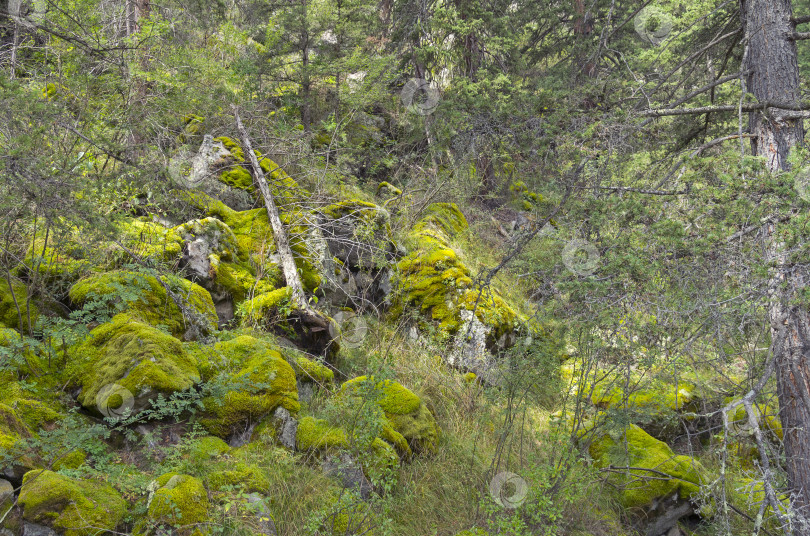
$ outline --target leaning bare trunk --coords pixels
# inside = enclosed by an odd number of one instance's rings
[[[776,231],[776,223],[771,223],[764,230],[767,246],[766,255],[773,268],[769,288],[769,316],[772,336],[776,341],[778,331],[785,328],[785,337],[774,347],[780,415],[783,429],[788,482],[793,500],[793,533],[797,536],[810,534],[808,510],[810,506],[810,355],[804,349],[810,347],[810,315],[806,307],[794,305],[795,299],[806,283],[804,276],[792,266]],[[800,96],[796,42],[789,38],[794,29],[791,22],[792,12],[790,0],[744,0],[742,14],[749,42],[745,68],[751,72],[747,80],[747,90],[760,101],[798,104]],[[750,115],[749,123],[753,136],[752,149],[755,154],[765,157],[770,171],[775,172],[787,170],[790,150],[804,141],[802,120],[780,109],[769,109],[767,113],[755,112]]]
[[[292,294],[291,299],[297,310],[288,318],[293,329],[301,338],[301,343],[310,351],[328,356],[335,355],[340,345],[332,338],[331,333],[334,329],[330,318],[311,307],[306,298],[301,280],[299,276],[287,234],[281,220],[277,206],[262,169],[253,150],[249,135],[242,123],[237,108],[233,106],[234,115],[243,145],[244,152],[248,155],[255,180],[264,199],[267,212],[273,231],[277,252],[281,260],[283,274]]]
[[[303,310],[309,308],[304,293],[303,286],[296,267],[293,254],[273,196],[270,190],[262,169],[253,150],[251,142],[246,130],[243,125],[237,109],[234,106],[234,113],[237,126],[243,145],[245,154],[249,157],[254,176],[264,200],[269,220],[272,226],[277,252],[281,260],[282,269],[287,285],[291,289],[293,301],[298,308]]]

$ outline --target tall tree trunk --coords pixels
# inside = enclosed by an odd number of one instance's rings
[[[776,223],[766,226],[767,255],[774,268],[769,287],[769,313],[772,337],[776,340],[778,331],[785,328],[785,336],[774,350],[777,378],[777,387],[784,438],[787,476],[794,507],[793,529],[796,536],[810,534],[808,510],[810,506],[810,313],[807,308],[793,304],[798,292],[807,284],[803,275],[791,266],[777,234]],[[743,0],[741,12],[748,42],[744,69],[752,71],[747,79],[747,90],[760,101],[798,104],[800,96],[796,42],[790,37],[793,30],[791,0]],[[791,118],[787,112],[770,108],[767,112],[750,113],[749,124],[753,135],[752,148],[754,154],[765,157],[770,171],[776,172],[788,169],[787,158],[792,148],[803,142],[803,127],[801,119]]]

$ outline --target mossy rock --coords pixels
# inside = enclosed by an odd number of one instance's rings
[[[349,444],[347,432],[341,428],[333,427],[325,420],[308,416],[301,419],[299,422],[296,434],[296,446],[297,450],[305,452],[316,450],[343,448],[347,448]]]
[[[239,260],[239,251],[236,236],[227,224],[216,218],[210,217],[189,221],[174,228],[171,230],[181,237],[183,241],[187,242],[199,239],[203,240],[210,245],[211,250],[220,260],[233,262]]]
[[[25,474],[19,497],[19,503],[23,509],[23,517],[26,521],[48,526],[66,536],[94,536],[108,530],[112,531],[119,525],[127,510],[127,503],[113,487],[107,484],[90,480],[79,480],[46,470],[34,470]]]
[[[378,184],[377,191],[377,195],[388,197],[396,197],[402,195],[402,190],[399,188],[386,181],[383,181]]]
[[[223,203],[200,192],[194,192],[183,195],[188,202],[206,213],[223,221],[233,232],[237,241],[240,258],[248,260],[252,266],[257,267],[255,271],[263,273],[262,279],[278,285],[283,280],[280,267],[267,259],[276,252],[273,232],[265,208],[261,208],[238,212],[228,207]],[[282,222],[286,224],[291,246],[305,291],[311,292],[321,284],[322,277],[317,266],[316,254],[310,248],[304,237],[312,232],[303,215],[285,214],[281,214]]]
[[[126,312],[150,325],[165,325],[172,334],[177,337],[189,336],[191,325],[184,317],[182,312],[155,276],[127,271],[114,271],[89,276],[79,281],[71,287],[69,294],[71,300],[75,305],[80,307],[92,301],[98,301],[107,314]],[[167,280],[168,286],[185,301],[187,306],[206,322],[202,329],[214,331],[217,325],[217,315],[210,293],[202,287],[187,280],[171,276]]]
[[[222,464],[207,475],[206,480],[208,488],[213,492],[219,492],[228,493],[234,489],[238,489],[244,492],[254,492],[267,493],[271,485],[269,480],[260,467],[239,461],[234,461],[230,460]]]
[[[334,373],[330,368],[319,362],[300,355],[287,355],[288,360],[295,371],[299,381],[316,383],[320,385],[324,385],[331,384],[334,380]]]
[[[710,481],[705,470],[700,463],[688,456],[675,455],[667,444],[652,437],[636,425],[630,425],[624,432],[614,436],[604,435],[589,446],[589,452],[598,468],[610,467],[619,471],[610,474],[611,483],[620,488],[620,502],[625,508],[648,507],[658,500],[672,496],[685,500],[692,498],[698,494],[702,485]],[[625,467],[633,467],[625,472],[620,471]]]
[[[258,295],[250,300],[245,301],[240,308],[240,315],[248,325],[256,325],[264,323],[268,318],[279,316],[280,312],[291,307],[290,303],[292,295],[292,289],[289,287],[283,287]]]
[[[230,451],[230,446],[220,438],[215,436],[203,436],[195,440],[189,448],[189,455],[191,459],[197,462],[207,462],[224,454]]]
[[[261,152],[254,150],[255,154],[273,195],[280,210],[285,211],[293,207],[293,202],[308,193],[298,185],[277,163],[263,156]],[[244,151],[240,144],[231,138],[222,136],[213,139],[219,141],[230,153],[230,157],[227,157],[223,171],[219,174],[219,180],[227,185],[254,193],[253,177],[249,169],[250,164],[246,158]]]
[[[107,400],[105,393],[113,394],[107,386],[118,385],[134,397],[132,410],[136,412],[143,409],[160,394],[167,396],[190,388],[201,380],[195,361],[185,352],[182,344],[175,338],[126,314],[119,314],[108,323],[95,328],[85,342],[70,354],[84,358],[79,365],[81,374],[78,380],[82,388],[79,399],[83,406],[106,413],[116,409],[111,395]]]
[[[225,438],[239,430],[244,430],[248,424],[257,422],[280,406],[292,412],[300,410],[295,373],[292,368],[277,350],[273,349],[269,344],[249,336],[241,336],[234,339],[216,344],[207,364],[202,366],[205,379],[217,376],[229,390],[220,396],[207,397],[203,400],[206,411],[200,422],[211,434]]]
[[[426,315],[439,324],[439,328],[449,334],[455,334],[464,323],[462,311],[475,311],[475,316],[487,329],[487,347],[498,345],[507,346],[513,342],[510,337],[526,323],[495,291],[487,289],[483,292],[474,287],[471,272],[461,261],[451,244],[452,239],[469,227],[466,219],[454,203],[435,203],[425,208],[425,214],[408,235],[408,243],[412,248],[412,252],[397,263],[398,275],[396,279],[401,301],[395,305],[393,312],[396,316],[408,305],[416,305]]]
[[[167,228],[158,223],[144,219],[121,220],[118,224],[119,238],[122,243],[140,257],[160,260],[171,263],[177,261],[181,253],[183,241],[176,228]],[[129,261],[129,256],[122,258]]]
[[[0,327],[16,329],[20,329],[27,332],[29,315],[30,314],[32,325],[36,323],[36,321],[39,316],[39,310],[33,300],[28,303],[28,291],[26,285],[19,281],[12,279],[11,286],[6,279],[0,279]],[[20,325],[20,313],[22,316],[22,325]]]
[[[436,450],[440,432],[437,424],[433,415],[421,399],[411,391],[397,382],[389,380],[384,380],[376,383],[371,395],[384,414],[390,426],[390,430],[383,429],[383,438],[394,444],[402,454],[410,454],[410,450],[417,452],[431,452]],[[346,394],[355,395],[357,391],[366,381],[375,381],[364,376],[360,376],[344,383],[340,390]],[[400,437],[405,439],[409,448],[407,452],[403,452],[403,446]]]
[[[64,416],[53,408],[55,403],[52,399],[47,402],[37,399],[36,395],[31,394],[26,392],[18,382],[10,382],[4,385],[4,391],[0,397],[0,401],[12,408],[29,429],[34,430],[41,428],[50,428]]]
[[[209,501],[207,492],[201,480],[189,475],[174,473],[168,473],[159,477],[150,487],[154,489],[148,504],[148,516],[153,522],[175,526],[187,527],[184,533],[191,533],[197,524],[205,522],[208,518]]]
[[[32,437],[32,433],[18,414],[12,407],[4,403],[0,403],[0,450],[11,450],[19,440]]]

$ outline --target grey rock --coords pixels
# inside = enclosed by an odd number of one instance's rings
[[[277,437],[282,446],[291,450],[295,450],[296,442],[296,437],[298,425],[298,421],[290,415],[289,411],[284,408],[280,407],[275,410],[273,417],[276,420],[278,433]]]
[[[367,500],[374,488],[363,473],[362,466],[352,456],[347,453],[341,453],[337,455],[324,457],[321,461],[321,466],[325,473],[340,480],[344,488],[357,491],[363,500]]]
[[[277,531],[271,514],[263,497],[257,493],[252,493],[247,496],[247,503],[255,505],[258,521],[257,533],[262,535],[271,536],[277,536]]]
[[[218,180],[218,175],[224,166],[232,160],[230,151],[219,141],[215,141],[210,134],[206,134],[197,152],[193,153],[187,149],[182,151],[171,160],[169,166],[169,175],[174,183],[184,188],[200,190],[214,198],[219,200],[235,210],[241,211],[251,209],[255,202],[251,194],[246,191],[234,188]]]
[[[57,533],[49,527],[33,523],[25,522],[23,526],[22,536],[57,536]]]

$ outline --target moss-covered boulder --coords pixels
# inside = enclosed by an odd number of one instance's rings
[[[128,406],[134,413],[144,409],[159,395],[168,396],[176,392],[188,389],[200,381],[200,376],[196,362],[186,353],[182,344],[175,338],[124,313],[114,317],[111,321],[92,330],[88,339],[71,353],[78,362],[73,364],[81,390],[78,399],[86,408],[99,412],[108,417],[120,415]]]
[[[407,306],[414,305],[436,323],[439,329],[450,335],[467,332],[471,323],[476,332],[471,348],[462,347],[471,343],[464,337],[457,341],[458,350],[451,357],[451,364],[476,371],[488,368],[486,350],[511,346],[525,325],[525,320],[515,311],[492,289],[486,289],[482,292],[474,286],[471,273],[452,246],[452,239],[469,227],[466,219],[454,203],[435,203],[425,208],[425,215],[414,227],[408,237],[407,244],[411,252],[397,263],[396,287],[401,298],[394,308],[394,313],[398,314]]]
[[[261,274],[260,278],[278,286],[283,279],[278,263],[275,259],[276,249],[273,232],[265,208],[260,208],[238,212],[219,201],[201,193],[195,193],[184,196],[188,201],[206,214],[222,221],[233,231],[237,241],[240,259],[250,263],[255,269],[256,274]],[[318,261],[319,255],[312,250],[308,238],[312,233],[312,227],[309,223],[305,214],[297,214],[286,212],[281,214],[282,221],[287,225],[291,248],[295,257],[295,261],[305,290],[311,292],[322,284],[322,280]],[[253,295],[259,294],[263,289],[249,293]]]
[[[198,326],[184,316],[182,311],[155,276],[127,271],[114,271],[89,276],[79,281],[71,287],[69,294],[71,301],[78,307],[89,305],[111,316],[120,312],[126,312],[150,325],[164,325],[174,336],[190,338],[198,336],[198,328],[209,331],[215,331],[218,317],[210,293],[203,288],[187,280],[171,276],[164,279],[173,293],[177,295],[184,305],[203,325]]]
[[[47,232],[47,241],[45,231],[37,232],[28,250],[24,259],[27,269],[38,273],[38,277],[58,292],[68,289],[62,286],[68,286],[88,273],[95,267],[103,264],[105,260],[102,256],[97,244],[80,229],[71,228],[58,233]]]
[[[207,491],[200,479],[187,475],[175,473],[168,473],[161,476],[150,485],[150,495],[148,503],[148,516],[153,522],[182,527],[182,534],[193,534],[196,525],[205,522],[208,518],[209,501]]]
[[[23,530],[22,521],[19,509],[15,508],[15,498],[14,487],[8,480],[0,479],[0,519],[4,520],[0,527],[0,536],[17,536],[21,535]]]
[[[36,460],[22,452],[21,446],[23,441],[32,437],[32,433],[14,409],[6,404],[0,402],[0,470],[5,478],[18,482],[25,472],[36,466]]]
[[[213,380],[221,385],[222,394],[205,398],[205,414],[200,421],[211,434],[225,439],[237,432],[244,432],[278,407],[282,407],[296,413],[300,408],[298,397],[295,372],[279,351],[266,342],[245,335],[226,341],[217,343],[210,352],[206,352],[200,359],[203,376],[206,380]]]
[[[244,492],[252,492],[267,493],[270,488],[270,481],[261,468],[256,465],[236,460],[224,460],[216,465],[206,477],[206,483],[209,490],[213,493],[229,494],[233,489],[238,489]]]
[[[166,227],[158,223],[145,218],[127,219],[118,222],[119,234],[119,240],[129,249],[140,257],[164,261],[170,263],[175,262],[179,259],[183,242],[181,236],[176,229]],[[128,253],[118,250],[117,255],[123,262],[131,262]]]
[[[110,485],[96,481],[75,479],[48,470],[35,470],[27,473],[24,478],[18,501],[23,510],[23,518],[29,522],[45,525],[66,536],[94,536],[102,532],[115,529],[127,512],[127,504],[120,494]]]
[[[230,450],[230,446],[220,438],[215,436],[203,436],[195,440],[189,448],[189,455],[192,460],[196,462],[206,463],[219,456],[226,453]]]
[[[33,326],[39,315],[39,310],[33,300],[29,300],[28,290],[25,284],[19,281],[12,279],[11,286],[6,279],[0,279],[0,327],[19,329],[27,332],[29,317]]]
[[[652,437],[636,425],[631,425],[622,433],[605,435],[593,442],[588,449],[598,468],[609,467],[613,470],[609,476],[611,483],[621,490],[619,499],[624,508],[650,508],[662,499],[672,497],[676,500],[688,501],[699,493],[700,486],[710,481],[706,471],[699,462],[688,456],[676,455],[667,444]]]
[[[440,431],[433,415],[422,400],[411,391],[397,382],[386,380],[375,382],[373,378],[362,376],[343,383],[341,390],[344,395],[359,397],[369,397],[371,402],[375,402],[384,413],[387,422],[383,429],[382,438],[389,442],[403,455],[410,455],[411,451],[418,452],[433,452],[437,447]]]

